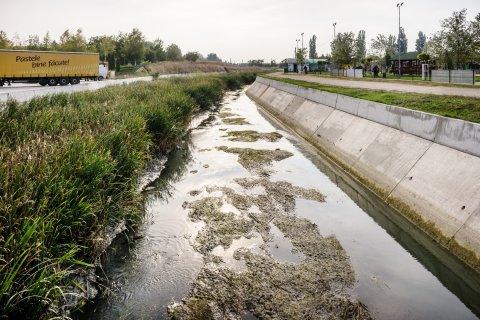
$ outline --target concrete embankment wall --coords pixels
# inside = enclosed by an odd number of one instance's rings
[[[302,87],[259,77],[247,92],[249,96],[351,173],[419,227],[475,269],[480,272],[480,125],[421,112]]]

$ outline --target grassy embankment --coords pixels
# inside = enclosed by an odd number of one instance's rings
[[[263,75],[263,77],[300,86],[344,95],[353,97],[411,109],[436,114],[447,117],[455,118],[472,122],[480,123],[480,98],[456,96],[441,96],[425,94],[403,93],[375,90],[330,86],[297,80],[273,77]]]
[[[229,64],[219,61],[201,61],[193,62],[183,60],[185,61],[165,61],[154,63],[148,63],[137,67],[131,66],[122,66],[120,70],[116,72],[116,78],[121,78],[142,76],[146,76],[150,75],[155,76],[166,74],[206,73],[242,72],[258,72],[262,69],[254,67],[242,67],[235,65]]]
[[[164,80],[123,86],[109,87],[96,92],[77,93],[72,95],[63,94],[38,98],[24,104],[9,102],[0,116],[0,318],[24,319],[58,315],[58,307],[76,284],[71,277],[87,267],[99,252],[106,227],[128,220],[132,226],[141,216],[141,198],[136,190],[138,176],[153,153],[170,149],[184,132],[192,115],[199,110],[206,110],[221,100],[224,90],[237,88],[254,80],[254,74],[226,74],[218,76]]]

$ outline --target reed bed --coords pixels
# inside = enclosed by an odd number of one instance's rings
[[[170,149],[185,131],[192,115],[201,110],[206,110],[219,102],[225,90],[231,90],[254,81],[255,74],[231,73],[222,75],[191,78],[180,78],[106,88],[95,92],[65,94],[36,98],[23,105],[9,100],[0,114],[0,318],[36,318],[65,316],[61,308],[73,293],[72,287],[83,287],[73,279],[92,265],[101,252],[106,229],[124,221],[133,226],[142,215],[142,200],[136,189],[139,175],[152,155]]]

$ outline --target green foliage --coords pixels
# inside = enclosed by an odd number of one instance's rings
[[[60,37],[60,41],[57,50],[61,51],[72,52],[85,52],[87,49],[87,43],[85,38],[82,33],[82,29],[78,29],[75,34],[71,33],[67,29]]]
[[[397,41],[395,36],[393,35],[388,35],[388,37],[384,35],[378,33],[377,37],[371,40],[371,47],[377,55],[383,57],[387,55],[393,56],[396,53],[397,49]]]
[[[254,74],[231,74],[136,83],[128,86],[109,87],[98,91],[40,97],[23,104],[11,101],[0,107],[5,108],[0,114],[0,318],[25,319],[37,319],[61,316],[58,308],[72,292],[72,273],[77,274],[99,255],[102,234],[107,227],[126,219],[133,226],[141,215],[141,198],[137,191],[137,179],[153,152],[162,152],[171,148],[186,130],[192,114],[199,109],[205,110],[219,102],[226,88],[235,89],[254,80]]]
[[[2,30],[0,30],[0,49],[7,49],[11,46],[11,42],[8,38],[6,33]]]
[[[355,60],[358,61],[359,61],[366,56],[366,43],[365,30],[360,30],[357,37],[355,41]]]
[[[425,50],[426,40],[426,35],[421,31],[419,31],[418,36],[418,37],[416,40],[415,46],[417,54],[418,53],[420,53]]]
[[[169,45],[166,50],[166,60],[169,61],[178,61],[182,60],[182,53],[178,45],[172,43],[172,44]]]
[[[88,46],[92,51],[100,53],[101,58],[103,55],[103,59],[106,60],[108,55],[112,54],[115,50],[115,42],[113,37],[105,35],[103,36],[91,37],[88,42]]]
[[[441,23],[441,30],[434,35],[428,44],[428,48],[432,55],[440,66],[445,66],[449,68],[464,68],[465,64],[476,59],[480,59],[480,15],[479,13],[473,21],[467,21],[467,10],[465,9],[453,13],[451,17],[444,19]]]
[[[221,60],[217,55],[216,53],[209,53],[207,56],[207,60],[210,61],[221,61]]]
[[[312,59],[316,59],[318,55],[317,52],[316,47],[316,43],[317,39],[316,35],[313,35],[311,39],[309,41],[309,58]]]
[[[145,57],[147,61],[154,62],[165,61],[166,59],[166,53],[163,46],[163,41],[159,39],[156,39],[156,40],[152,42],[148,42],[148,40],[145,44]]]
[[[429,61],[431,57],[430,56],[429,54],[425,52],[422,52],[417,55],[417,59],[419,59],[421,61]]]
[[[397,47],[398,47],[397,51],[403,54],[408,52],[408,40],[406,37],[406,35],[403,27],[401,27],[398,39],[398,43]]]
[[[340,66],[350,64],[354,61],[355,53],[355,35],[351,32],[346,33],[338,33],[335,39],[331,42],[332,57],[332,61],[335,65]]]
[[[145,44],[144,46],[145,39],[141,31],[135,28],[125,37],[123,47],[123,51],[125,55],[126,60],[132,64],[136,65],[142,62],[145,56]]]
[[[196,61],[201,57],[200,53],[196,52],[188,52],[187,54],[186,52],[184,59],[190,61],[194,62]]]
[[[308,48],[301,48],[296,50],[296,56],[297,64],[300,66],[304,65],[306,63],[307,49]]]

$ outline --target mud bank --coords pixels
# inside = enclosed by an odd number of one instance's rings
[[[458,120],[445,118],[423,113],[300,87],[258,77],[256,82],[248,89],[247,94],[364,184],[430,236],[478,272],[480,267],[480,166],[478,134],[480,130],[478,125]]]

